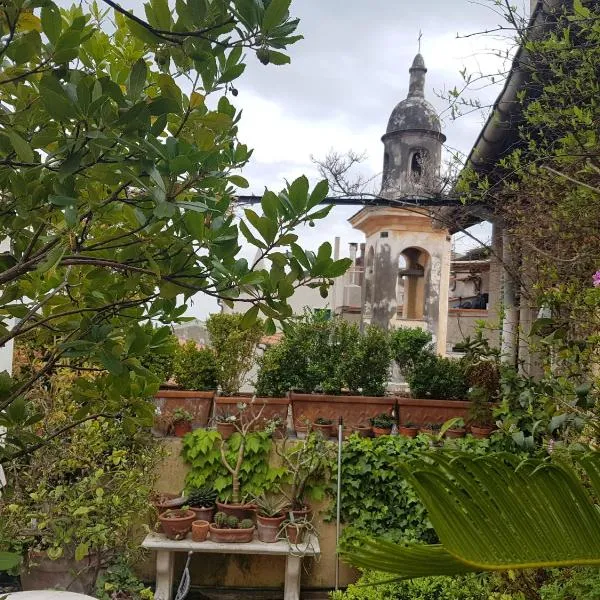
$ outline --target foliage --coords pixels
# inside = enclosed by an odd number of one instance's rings
[[[0,504],[0,548],[24,553],[29,550],[46,551],[49,557],[74,556],[78,560],[96,553],[103,562],[118,556],[128,557],[137,552],[139,544],[139,529],[149,508],[149,501],[155,476],[155,467],[163,454],[148,430],[130,426],[127,417],[120,419],[100,417],[82,422],[65,437],[52,439],[42,450],[25,455],[10,464],[7,470],[8,485],[4,488]],[[80,407],[71,392],[72,374],[64,371],[39,385],[33,402],[44,416],[44,420],[29,428],[41,436],[75,420]]]
[[[179,346],[175,355],[173,370],[175,382],[182,388],[186,390],[195,390],[199,391],[214,390],[217,388],[217,381],[218,371],[214,352],[208,348],[199,348],[194,340],[187,340],[185,343]]]
[[[402,436],[387,436],[376,438],[362,438],[353,434],[344,444],[342,450],[342,520],[349,526],[344,529],[344,537],[350,541],[354,540],[359,532],[392,540],[405,541],[435,542],[437,538],[422,503],[399,467],[403,462],[418,457],[429,448],[429,438],[422,434],[413,439]],[[447,440],[444,447],[465,452],[471,455],[482,455],[497,447],[494,440],[479,440],[469,437],[459,439]]]
[[[433,577],[390,583],[382,583],[390,580],[389,574],[381,573],[374,571],[365,571],[355,585],[351,584],[345,592],[333,592],[330,600],[488,600],[493,597],[499,600],[512,600],[508,597],[502,598],[491,595],[493,587],[485,576],[477,575],[470,575],[458,577]]]
[[[371,418],[370,423],[373,427],[385,429],[391,429],[396,422],[395,418],[390,415],[386,413],[381,413],[381,414]]]
[[[120,561],[108,567],[105,571],[100,574],[96,583],[95,597],[101,600],[115,600],[119,599],[128,600],[154,600],[154,595],[152,590],[141,582],[126,563]]]
[[[259,363],[260,367],[257,382],[257,394],[282,395],[289,390],[335,394],[347,392],[365,395],[382,395],[388,378],[391,359],[387,332],[375,326],[369,326],[362,335],[357,326],[337,317],[330,319],[316,312],[306,312],[304,316],[286,327],[284,337],[278,344],[267,349]]]
[[[423,352],[418,357],[408,375],[407,380],[412,396],[416,398],[449,399],[465,399],[469,388],[465,373],[465,365],[464,361],[439,356],[428,352]]]
[[[190,412],[184,409],[180,408],[176,408],[172,413],[171,418],[173,423],[186,422],[192,422],[194,416]]]
[[[148,346],[147,350],[139,359],[142,366],[147,369],[158,378],[161,384],[167,382],[173,374],[174,370],[175,357],[179,350],[179,343],[168,327],[153,328],[151,324],[147,324],[145,329],[148,333],[152,333],[151,342]]]
[[[281,515],[288,505],[288,501],[285,497],[274,495],[262,494],[253,500],[253,502],[257,507],[257,514],[269,518],[273,518]]]
[[[241,529],[249,529],[253,527],[254,527],[254,522],[250,519],[243,519],[239,522],[238,527]]]
[[[216,527],[221,528],[225,528],[227,524],[228,516],[226,513],[220,511],[215,514],[214,519],[214,523]]]
[[[515,569],[586,565],[600,566],[600,516],[594,501],[600,495],[600,453],[574,453],[572,459],[584,474],[583,483],[577,470],[563,460],[544,461],[531,459],[522,461],[516,456],[505,453],[478,457],[431,452],[427,455],[400,466],[425,505],[442,544],[426,546],[417,544],[402,546],[382,540],[363,540],[361,545],[346,549],[345,558],[358,567],[377,569],[392,573],[401,578],[458,574],[476,571],[503,571]]]
[[[596,568],[580,568],[557,571],[551,581],[544,584],[539,593],[541,600],[593,600],[599,597],[600,593],[600,571]]]
[[[206,327],[209,335],[211,347],[215,354],[218,373],[217,377],[220,390],[223,395],[229,396],[238,394],[245,380],[247,374],[254,365],[257,346],[261,339],[263,332],[263,326],[261,321],[257,320],[249,325],[245,322],[244,315],[236,313],[217,313],[209,316],[206,322]]]
[[[431,332],[423,330],[419,328],[400,328],[391,332],[390,337],[390,344],[392,357],[396,362],[401,373],[405,378],[412,372],[418,359],[423,352],[430,351],[431,348],[432,336]]]
[[[220,499],[229,500],[232,496],[232,477],[222,462],[220,450],[222,439],[217,431],[199,429],[183,437],[182,457],[190,467],[186,480],[186,488],[196,488],[209,484],[217,491]],[[273,443],[268,432],[260,431],[247,434],[246,438],[244,458],[241,468],[240,476],[241,494],[242,498],[253,498],[264,492],[275,491],[286,475],[286,471],[283,467],[271,466],[268,462]],[[226,441],[226,455],[230,463],[234,463],[242,440],[242,435],[236,432]]]
[[[186,502],[190,507],[208,508],[214,506],[218,495],[216,490],[210,485],[205,485],[201,487],[190,489],[187,495]]]
[[[233,83],[245,70],[243,50],[265,63],[284,64],[290,60],[282,51],[300,38],[294,34],[299,21],[289,16],[289,0],[272,0],[267,6],[245,2],[182,0],[151,0],[145,7],[145,16],[133,15],[109,0],[63,9],[53,1],[8,0],[2,3],[0,66],[0,102],[3,108],[0,136],[0,238],[11,240],[11,248],[0,256],[0,344],[33,333],[46,351],[36,377],[20,383],[5,381],[1,389],[0,412],[57,365],[106,370],[106,376],[81,392],[82,409],[96,414],[98,403],[116,414],[125,406],[144,411],[142,398],[154,395],[159,382],[139,363],[153,341],[143,325],[149,320],[166,324],[182,319],[186,301],[197,292],[230,304],[243,293],[250,299],[244,321],[249,325],[263,312],[268,330],[292,315],[288,300],[299,285],[314,284],[326,295],[331,280],[349,268],[350,260],[333,261],[331,244],[325,243],[314,253],[299,248],[295,228],[325,217],[331,207],[317,208],[328,193],[324,181],[310,191],[307,178],[299,177],[279,193],[264,192],[260,216],[249,207],[238,218],[233,210],[236,188],[248,185],[238,173],[252,153],[238,138],[239,111],[232,105]],[[17,426],[11,422],[2,458],[18,453]],[[243,242],[260,252],[260,266],[240,257]]]

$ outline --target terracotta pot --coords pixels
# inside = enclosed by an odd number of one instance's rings
[[[98,557],[94,555],[86,557],[80,561],[76,561],[74,556],[62,557],[56,560],[51,560],[45,552],[30,552],[20,576],[22,591],[59,589],[82,594],[91,594],[100,568]]]
[[[488,438],[495,429],[496,428],[492,426],[478,425],[471,425],[470,429],[472,434],[476,438],[482,439],[484,438]]]
[[[469,409],[471,405],[470,401],[454,400],[418,399],[402,397],[399,396],[394,399],[398,402],[398,407],[400,415],[401,423],[411,422],[420,427],[429,423],[442,423],[456,417],[461,418],[465,421],[468,419]]]
[[[280,421],[281,425],[280,429],[285,433],[288,416],[289,398],[285,397],[256,397],[252,403],[252,395],[246,395],[243,394],[230,397],[222,396],[218,396],[215,401],[215,415],[230,414],[241,414],[237,406],[241,402],[249,405],[243,412],[243,420],[250,420],[260,412],[260,417],[253,426],[253,430],[262,430],[268,422],[276,419]]]
[[[222,503],[217,501],[217,511],[220,512],[237,517],[240,521],[244,519],[251,519],[256,522],[256,509],[255,505],[249,503],[245,504]]]
[[[465,436],[466,432],[467,431],[463,428],[451,428],[446,431],[445,436],[448,438],[461,438]]]
[[[192,510],[179,510],[175,511],[168,511],[158,516],[163,530],[167,538],[175,540],[180,540],[184,539],[191,529],[193,521],[197,520],[196,517],[196,513]]]
[[[365,438],[373,436],[372,435],[372,427],[370,426],[356,426],[355,428],[354,426],[354,431],[361,437],[365,437]]]
[[[192,524],[192,540],[195,542],[201,542],[206,541],[208,536],[210,523],[205,520],[195,520]]]
[[[247,529],[221,529],[216,527],[211,523],[209,527],[211,541],[218,543],[247,543],[252,541],[255,529],[254,526]]]
[[[278,541],[278,535],[281,525],[286,518],[285,514],[277,517],[265,517],[257,514],[257,534],[260,541],[267,543],[273,543]]]
[[[174,436],[180,438],[192,431],[192,423],[188,421],[178,421],[173,424],[173,430]]]
[[[220,433],[221,437],[225,440],[232,436],[235,431],[236,431],[234,423],[217,423],[216,426],[217,431]]]
[[[179,408],[191,413],[193,417],[192,424],[192,428],[201,427],[207,427],[209,418],[212,412],[213,400],[215,393],[214,391],[196,391],[165,389],[161,389],[155,396],[154,401],[157,408],[161,415],[169,415]],[[160,431],[163,435],[167,432]],[[160,427],[155,427],[155,429],[160,429]]]
[[[309,506],[305,506],[301,509],[295,509],[291,511],[293,516],[295,520],[302,519],[300,518],[308,519],[310,515],[311,509]]]
[[[419,427],[410,427],[400,426],[398,429],[400,435],[410,438],[415,438],[419,431]]]
[[[296,525],[289,523],[291,524],[286,525],[286,535],[289,543],[293,544],[297,544],[302,543],[306,530],[303,525]]]
[[[196,515],[197,520],[202,520],[212,522],[215,510],[214,506],[206,508],[204,507],[195,507],[191,506],[190,509],[194,511]]]
[[[178,494],[162,492],[155,495],[152,500],[153,505],[159,514],[167,510],[180,508],[184,505],[186,500],[185,497]]]
[[[373,433],[375,437],[379,437],[387,435],[390,435],[392,428],[381,428],[373,426],[372,429]]]
[[[312,426],[312,430],[315,431],[320,431],[324,438],[327,439],[332,436],[332,424],[321,424],[313,423]]]
[[[391,397],[378,397],[318,394],[305,394],[290,392],[290,400],[292,405],[293,423],[298,433],[298,426],[304,426],[306,420],[313,422],[319,417],[329,418],[336,424],[339,417],[343,418],[344,425],[348,427],[355,427],[363,423],[368,422],[370,418],[383,413],[391,414],[394,406],[395,398]]]

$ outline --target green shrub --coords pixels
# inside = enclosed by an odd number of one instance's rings
[[[284,397],[288,391],[299,387],[298,364],[303,369],[304,357],[300,356],[296,348],[288,339],[284,338],[280,343],[268,347],[258,361],[258,371],[255,386],[255,391],[258,396],[269,397]]]
[[[363,395],[374,396],[384,395],[389,377],[392,357],[391,353],[389,332],[375,325],[369,325],[358,338],[358,343],[354,355],[345,363],[345,380],[349,390],[355,392],[360,391]]]
[[[391,583],[380,583],[390,580],[390,574],[368,571],[363,574],[356,584],[350,585],[346,592],[333,592],[330,596],[332,600],[487,600],[494,598],[505,600],[511,600],[510,596],[501,597],[493,595],[493,587],[486,575],[472,575],[453,577],[431,577]]]
[[[211,349],[205,348],[199,348],[193,340],[189,340],[182,345],[180,345],[175,355],[173,370],[175,380],[178,385],[184,389],[201,391],[204,390],[214,390],[217,386],[217,367],[215,354]]]
[[[257,346],[263,335],[263,323],[260,319],[256,321],[249,327],[243,327],[243,314],[236,314],[217,313],[209,315],[206,325],[210,340],[210,344],[215,354],[218,373],[218,384],[223,395],[231,396],[238,394],[244,383],[247,375],[255,363]]]
[[[596,568],[576,568],[574,569],[564,569],[555,571],[554,576],[550,582],[544,584],[539,591],[539,597],[543,600],[597,600],[600,596],[600,570]]]
[[[426,352],[421,354],[408,375],[407,380],[413,398],[452,399],[465,399],[469,388],[465,372],[465,365],[463,361],[442,357]]]
[[[169,380],[173,373],[175,358],[177,352],[179,348],[179,343],[176,336],[172,335],[170,328],[166,326],[158,328],[154,328],[150,323],[144,327],[144,333],[150,336],[149,349],[140,359],[141,364],[159,378],[161,384]]]
[[[430,350],[432,339],[432,334],[419,328],[400,328],[390,333],[390,339],[391,355],[397,364],[401,374],[405,377],[409,375],[422,353]]]

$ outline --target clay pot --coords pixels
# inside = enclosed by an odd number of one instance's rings
[[[174,436],[180,438],[192,431],[192,423],[188,421],[178,421],[173,424],[173,432]]]
[[[391,433],[391,427],[389,428],[381,428],[373,426],[372,430],[375,437],[379,437],[392,434]]]
[[[294,544],[299,544],[303,541],[306,530],[303,525],[297,525],[290,523],[286,525],[286,535],[289,543]]]
[[[419,431],[419,427],[410,427],[400,426],[398,429],[400,435],[410,438],[415,438]]]
[[[30,552],[20,575],[22,591],[59,589],[82,594],[90,594],[93,590],[100,566],[97,555],[88,556],[77,562],[73,556],[65,556],[52,561],[45,552]]]
[[[312,426],[312,430],[316,432],[320,431],[324,438],[327,439],[332,436],[332,431],[333,425],[331,424],[321,424],[313,423]]]
[[[273,543],[278,541],[278,534],[282,524],[286,517],[284,514],[276,517],[265,517],[257,514],[257,534],[260,541],[267,543]]]
[[[488,438],[495,429],[493,426],[479,425],[471,425],[471,432],[474,437],[481,439]]]
[[[196,517],[196,513],[192,510],[178,510],[170,510],[158,516],[163,531],[167,538],[175,540],[180,540],[184,539],[191,529],[193,521],[197,520]]]
[[[155,495],[152,501],[153,505],[159,514],[160,514],[170,509],[176,509],[182,507],[185,503],[186,498],[178,494],[161,492],[161,493]]]
[[[448,438],[461,438],[465,436],[466,432],[467,431],[463,428],[451,428],[453,429],[448,429],[444,435]]]
[[[212,522],[215,510],[214,506],[206,508],[204,507],[195,507],[191,506],[190,509],[194,511],[196,515],[197,520],[203,520],[208,522]]]
[[[429,435],[431,436],[434,435],[434,432],[432,428],[430,427],[420,427],[419,429],[419,433]]]
[[[218,543],[247,543],[252,541],[255,528],[254,526],[247,529],[225,529],[217,528],[214,524],[210,524],[209,528],[211,541]]]
[[[195,542],[205,542],[208,536],[210,523],[205,520],[197,520],[192,522],[192,540]]]
[[[309,506],[305,506],[301,509],[295,509],[291,511],[294,518],[294,520],[303,519],[308,519],[310,514],[311,510]]]
[[[256,507],[252,504],[240,504],[222,503],[217,501],[217,510],[226,514],[229,516],[231,515],[237,517],[240,521],[244,519],[251,519],[256,522]]]
[[[372,428],[370,425],[366,425],[360,426],[361,425],[354,427],[354,431],[361,437],[365,437],[365,438],[373,436],[372,435]]]
[[[217,423],[216,428],[219,433],[224,440],[228,439],[236,431],[234,423]]]

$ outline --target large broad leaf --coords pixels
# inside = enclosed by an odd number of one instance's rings
[[[437,575],[451,575],[474,571],[487,571],[529,568],[564,567],[579,565],[600,565],[600,513],[594,499],[600,496],[600,453],[581,455],[575,459],[585,471],[592,487],[585,487],[571,466],[564,463],[534,460],[519,461],[514,455],[502,454],[475,457],[437,452],[403,465],[402,470],[428,510],[431,521],[441,541],[441,546],[414,545],[402,546],[379,540],[367,540],[359,547],[342,548],[342,554],[347,561],[356,566],[390,572],[400,579]]]
[[[0,552],[0,571],[7,571],[15,567],[19,564],[21,560],[21,556],[18,554],[6,552]]]

